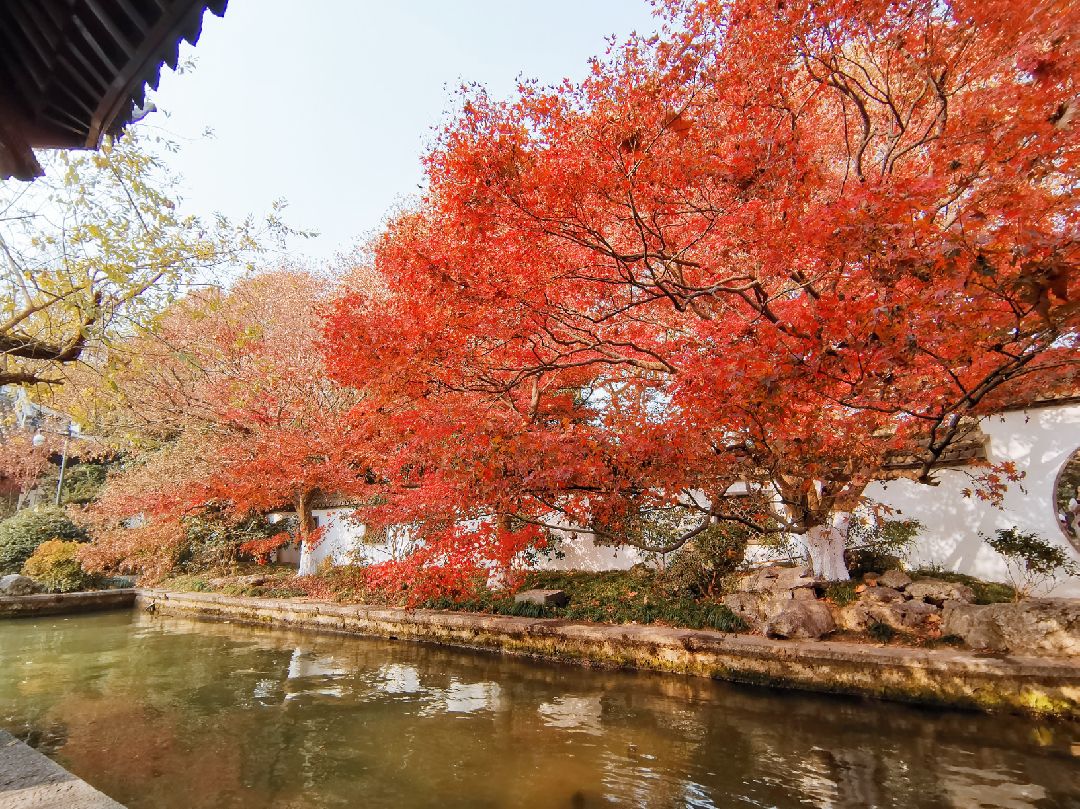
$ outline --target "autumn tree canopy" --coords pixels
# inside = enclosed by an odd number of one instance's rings
[[[132,460],[125,472],[112,478],[95,512],[99,524],[98,565],[158,566],[167,570],[169,551],[179,543],[179,521],[210,506],[233,518],[280,509],[295,510],[300,517],[301,540],[309,540],[315,529],[311,509],[318,492],[354,491],[367,471],[359,442],[346,440],[350,427],[342,420],[359,395],[326,379],[317,345],[320,307],[324,307],[332,288],[328,281],[302,271],[266,272],[239,282],[230,290],[211,289],[193,292],[170,307],[154,332],[114,346],[109,361],[109,393],[87,386],[87,403],[102,431],[118,440],[127,439]],[[134,531],[122,527],[125,519],[143,514],[142,527]]]
[[[678,506],[698,514],[667,550],[719,519],[749,519],[725,496],[748,487],[779,503],[780,528],[806,536],[818,574],[845,579],[841,553],[844,520],[895,451],[916,449],[923,462],[915,477],[932,483],[935,463],[959,436],[965,417],[1077,378],[1077,183],[1080,7],[1052,2],[898,0],[671,2],[664,4],[666,28],[656,39],[635,38],[595,63],[587,80],[548,88],[526,83],[511,102],[468,90],[461,111],[427,159],[429,190],[417,208],[396,218],[375,246],[375,266],[390,287],[385,301],[355,292],[338,302],[328,328],[327,364],[335,379],[371,394],[353,415],[366,424],[379,417],[388,500],[378,514],[396,521],[505,515],[487,525],[545,524],[560,516],[625,542],[636,538],[618,529],[653,510]]]

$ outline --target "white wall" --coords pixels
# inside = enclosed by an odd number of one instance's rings
[[[1010,484],[1000,510],[976,498],[963,496],[962,489],[972,487],[971,477],[962,470],[943,470],[938,474],[939,486],[926,486],[905,479],[873,484],[865,491],[868,497],[897,509],[897,517],[917,519],[923,524],[910,560],[913,565],[934,564],[989,580],[1006,580],[1005,563],[978,535],[991,535],[996,529],[1013,527],[1033,532],[1063,547],[1080,563],[1080,555],[1064,536],[1057,523],[1054,495],[1055,479],[1073,451],[1080,449],[1080,404],[1009,412],[984,419],[980,427],[989,437],[988,460],[995,463],[1012,459],[1025,476],[1021,482]],[[351,518],[352,508],[316,509],[320,525],[328,525],[323,541],[301,555],[300,572],[314,572],[326,557],[332,558],[335,565],[351,562],[376,563],[400,556],[405,542],[364,545],[364,526]],[[533,568],[543,570],[624,570],[646,560],[645,554],[631,547],[613,548],[594,544],[590,534],[567,529],[560,532],[563,557],[543,556]],[[1073,578],[1058,585],[1052,595],[1080,596],[1080,579]]]
[[[312,510],[320,526],[327,526],[322,538],[314,548],[304,548],[299,557],[299,571],[301,575],[308,575],[317,571],[320,565],[329,557],[335,565],[354,563],[372,564],[400,557],[408,544],[408,536],[400,532],[389,541],[378,544],[366,544],[363,540],[367,528],[352,517],[353,509],[341,508]],[[542,556],[532,568],[540,570],[625,570],[646,559],[637,549],[627,547],[617,548],[596,545],[589,534],[567,530],[555,532],[562,538],[558,546],[564,558],[557,558],[553,555]]]
[[[580,570],[593,572],[605,570],[626,570],[646,560],[645,554],[633,547],[613,547],[594,544],[591,533],[560,529],[552,532],[558,539],[557,549],[561,552],[563,558],[559,558],[553,553],[542,556],[531,569],[556,571],[573,570]]]
[[[1080,556],[1058,526],[1053,492],[1057,476],[1073,452],[1080,447],[1080,405],[1070,405],[1008,412],[983,419],[980,426],[989,437],[988,460],[992,463],[1012,460],[1026,476],[1020,482],[1010,484],[1000,509],[976,498],[963,496],[962,489],[972,487],[972,479],[961,470],[943,470],[938,476],[940,485],[928,486],[904,480],[872,484],[865,495],[899,510],[899,517],[919,520],[923,527],[917,539],[917,548],[910,558],[913,564],[939,564],[947,569],[989,580],[1007,580],[1004,562],[978,535],[992,535],[995,530],[1013,527],[1034,533],[1067,549],[1079,563]],[[1056,586],[1051,595],[1080,596],[1080,579],[1074,577]]]
[[[339,565],[346,564],[353,560],[352,555],[353,551],[364,546],[362,542],[366,529],[364,525],[351,518],[353,508],[336,508],[334,509],[316,509],[312,511],[319,528],[326,527],[321,539],[314,547],[304,547],[301,552],[298,572],[302,575],[309,575],[315,573],[325,560],[330,559],[332,564]]]

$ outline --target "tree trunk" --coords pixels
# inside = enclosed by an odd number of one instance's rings
[[[299,523],[298,530],[301,547],[298,575],[302,576],[313,575],[317,570],[317,565],[311,554],[312,549],[309,545],[309,538],[316,530],[316,522],[311,507],[312,493],[304,492],[297,494],[294,502]]]
[[[833,515],[826,524],[811,527],[804,536],[804,540],[814,573],[828,581],[845,581],[851,579],[844,558],[844,546],[851,514],[844,512],[840,512]]]

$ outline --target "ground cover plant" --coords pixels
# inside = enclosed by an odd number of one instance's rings
[[[911,571],[912,577],[920,577],[933,578],[965,585],[971,588],[975,595],[975,603],[979,605],[1017,601],[1019,597],[1014,587],[1007,583],[983,580],[970,575],[945,570],[939,567],[930,566],[917,568]]]

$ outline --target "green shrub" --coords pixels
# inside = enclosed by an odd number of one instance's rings
[[[889,570],[898,570],[903,568],[902,559],[896,555],[869,548],[857,548],[844,550],[844,559],[850,576],[855,579],[860,579],[869,572],[882,573]]]
[[[0,523],[0,574],[18,573],[37,547],[48,540],[57,539],[86,542],[89,538],[85,531],[70,520],[61,508],[46,506],[33,509],[25,509]]]
[[[698,596],[712,596],[720,592],[725,579],[743,567],[746,550],[751,534],[748,528],[732,523],[716,523],[689,541],[676,553],[665,571],[664,578],[675,592],[684,592]]]
[[[65,472],[61,495],[61,505],[84,505],[95,501],[100,495],[107,477],[108,465],[104,463],[88,462],[74,462],[69,459]],[[59,468],[52,465],[37,481],[38,488],[55,494],[58,484]]]
[[[1004,558],[1010,581],[1016,592],[1017,599],[1025,598],[1049,589],[1060,575],[1073,576],[1080,575],[1080,567],[1070,557],[1064,548],[1049,542],[1033,532],[1024,532],[1014,528],[996,530],[994,537],[981,536],[992,548]]]
[[[872,572],[882,573],[888,570],[903,568],[903,558],[913,543],[921,525],[917,520],[893,520],[880,518],[870,514],[855,514],[850,522],[846,542],[847,548],[844,553],[845,562],[851,576],[861,578],[865,573]]]
[[[81,542],[52,539],[41,543],[23,565],[21,573],[32,578],[51,592],[71,592],[92,589],[97,585],[97,578],[82,569],[78,556]]]
[[[178,572],[195,573],[211,570],[222,570],[236,567],[245,556],[241,547],[246,543],[269,538],[288,528],[279,524],[271,524],[261,515],[248,516],[238,521],[230,519],[218,510],[210,507],[201,514],[184,519],[186,538],[178,560]]]
[[[834,582],[830,583],[826,586],[824,596],[839,607],[843,607],[855,602],[858,598],[858,594],[856,591],[857,583],[853,580],[848,581]]]

